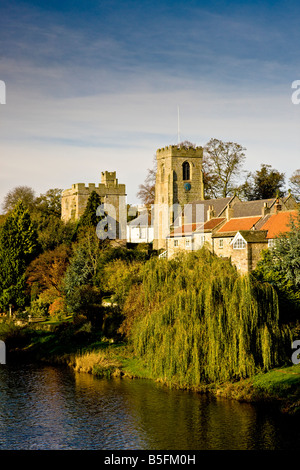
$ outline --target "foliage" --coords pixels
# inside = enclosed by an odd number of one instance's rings
[[[47,190],[45,194],[40,194],[40,196],[36,198],[35,203],[35,210],[40,212],[48,216],[54,216],[60,218],[61,214],[61,201],[62,189],[56,188]]]
[[[233,142],[223,142],[213,137],[206,145],[204,154],[203,163],[205,198],[211,198],[226,197],[234,194],[238,186],[237,179],[241,173],[241,169],[245,159],[245,148],[238,144]]]
[[[18,203],[22,202],[24,208],[31,210],[34,206],[35,200],[35,194],[33,189],[27,186],[17,186],[11,190],[7,193],[4,199],[3,205],[2,206],[5,213],[10,212],[14,210]]]
[[[57,297],[49,307],[49,308],[48,312],[51,317],[60,318],[64,318],[62,317],[66,316],[67,311],[65,303],[65,299],[62,297]]]
[[[249,173],[245,182],[242,187],[242,191],[244,195],[247,200],[254,200],[274,198],[278,194],[281,198],[284,194],[283,189],[285,178],[284,173],[280,173],[278,170],[271,168],[271,165],[262,164],[260,170],[258,170],[254,173]]]
[[[10,303],[16,307],[23,307],[26,301],[25,288],[25,273],[27,265],[31,262],[38,250],[37,235],[31,220],[28,210],[24,208],[23,202],[20,202],[8,216],[1,228],[0,237],[0,260],[1,264],[0,279],[0,305],[7,308]]]
[[[28,285],[37,287],[35,290],[36,293],[46,289],[54,288],[59,296],[63,291],[62,281],[68,265],[70,254],[70,249],[64,245],[60,245],[53,250],[49,250],[41,254],[31,262],[26,271]]]
[[[154,377],[183,386],[197,386],[202,383],[231,380],[253,375],[258,367],[266,371],[285,358],[285,347],[290,338],[288,332],[279,328],[279,319],[277,295],[270,284],[262,284],[249,277],[238,275],[235,268],[227,260],[219,259],[204,249],[170,261],[153,259],[146,263],[141,294],[143,298],[143,313],[133,322],[131,337],[136,354],[144,358]]]
[[[97,210],[97,209],[101,204],[101,199],[97,192],[96,191],[92,191],[89,197],[83,214],[80,219],[79,224],[80,227],[96,227],[97,225],[100,221],[102,217],[96,214]]]
[[[98,239],[94,228],[90,227],[82,231],[77,242],[73,244],[73,252],[65,276],[64,281],[65,289],[67,296],[72,296],[73,288],[86,284],[95,284],[98,271],[98,261],[101,251],[100,241]]]
[[[137,196],[142,202],[144,204],[148,207],[150,207],[155,201],[155,192],[156,170],[156,160],[154,157],[153,163],[153,167],[147,170],[147,175],[145,179],[144,184],[140,184],[139,186],[139,190],[137,194]]]
[[[67,296],[67,309],[74,315],[84,315],[93,325],[102,326],[103,319],[102,298],[102,292],[98,287],[87,284],[76,287],[73,291],[72,296]]]
[[[296,169],[298,170],[295,170],[289,180],[291,185],[291,191],[299,203],[300,201],[300,169]]]
[[[281,235],[277,238],[274,247],[263,252],[261,260],[258,263],[253,275],[260,281],[270,283],[277,291],[279,299],[280,310],[285,321],[291,320],[299,317],[300,307],[300,293],[299,289],[300,283],[300,211],[296,221],[291,218],[290,224],[292,230]]]

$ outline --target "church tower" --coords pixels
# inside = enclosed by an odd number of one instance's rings
[[[203,151],[203,147],[189,147],[175,145],[156,150],[157,165],[155,192],[154,221],[154,241],[153,245],[154,249],[166,249],[166,237],[169,233],[170,228],[177,216],[184,208],[184,206],[195,201],[204,200],[204,191],[202,167]]]

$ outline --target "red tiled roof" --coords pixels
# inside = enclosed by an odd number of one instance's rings
[[[204,226],[204,230],[210,230],[214,228],[218,225],[223,221],[226,219],[224,218],[214,218],[206,222]]]
[[[222,226],[217,232],[218,233],[231,232],[235,232],[241,230],[249,230],[260,220],[261,216],[255,216],[257,217],[253,217],[233,218],[231,219]]]
[[[202,224],[198,224],[194,223],[192,224],[185,224],[185,225],[174,228],[174,230],[170,233],[170,237],[171,236],[185,235],[193,233],[196,229],[197,227],[198,229],[200,225],[204,225]]]
[[[290,231],[289,223],[292,216],[296,221],[297,215],[297,210],[293,211],[287,211],[279,212],[270,216],[266,222],[259,228],[262,230],[267,230],[267,239],[273,239],[281,233],[288,232]]]

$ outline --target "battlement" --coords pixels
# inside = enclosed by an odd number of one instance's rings
[[[112,172],[106,171],[102,172],[101,173],[101,182],[102,184],[113,183],[114,185],[118,185],[118,180],[116,177],[116,172],[114,171]]]
[[[158,149],[156,153],[157,159],[159,159],[167,156],[186,157],[202,157],[203,155],[203,148],[201,147],[187,147],[175,145],[170,145],[163,148]]]
[[[72,184],[71,188],[67,189],[62,192],[62,218],[64,221],[73,220],[78,220],[84,212],[90,194],[94,191],[100,196],[101,203],[105,203],[113,205],[116,209],[118,215],[119,213],[119,207],[126,207],[125,197],[126,195],[126,189],[125,184],[119,184],[115,171],[111,172],[106,171],[101,173],[101,183],[97,184],[93,183],[78,183]]]

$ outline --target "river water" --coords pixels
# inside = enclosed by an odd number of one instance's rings
[[[281,415],[263,406],[256,406],[223,399],[218,399],[184,391],[171,390],[164,386],[145,380],[115,379],[100,379],[84,373],[76,373],[67,368],[29,365],[0,365],[0,450],[7,450],[189,450],[295,450],[300,448],[300,431],[297,420],[290,417]]]

